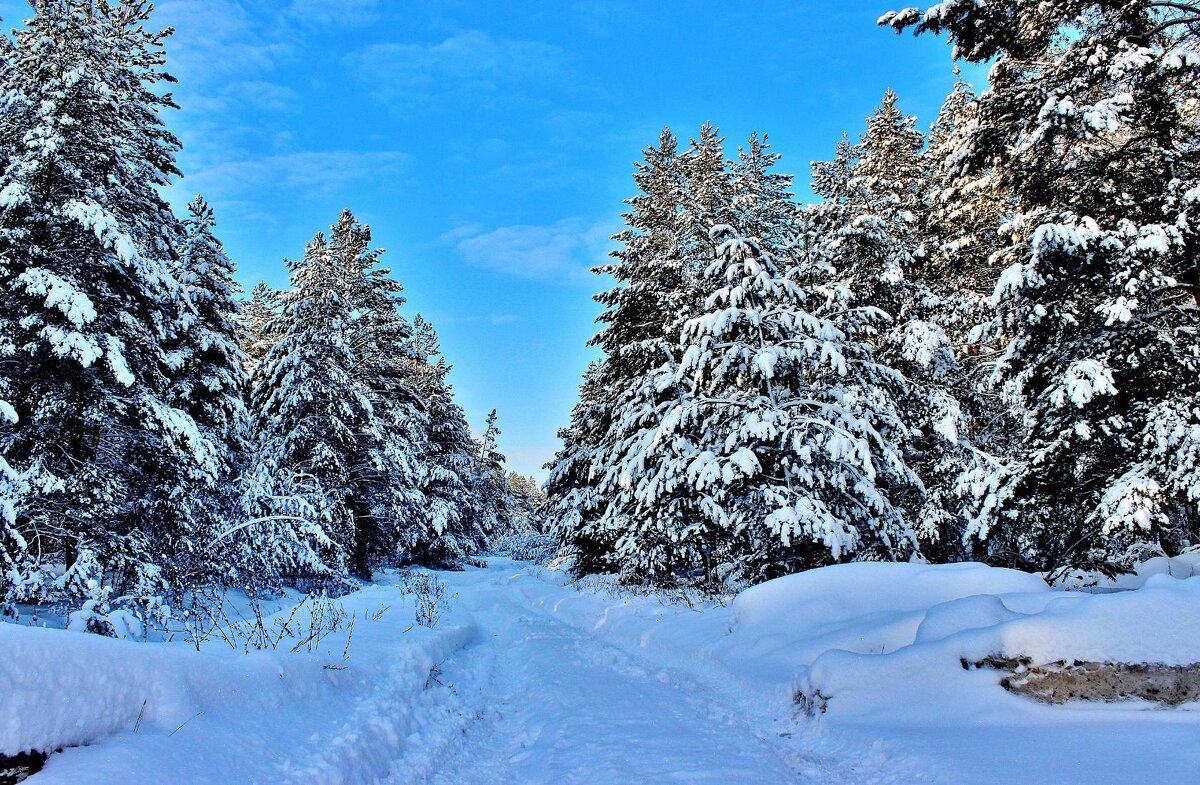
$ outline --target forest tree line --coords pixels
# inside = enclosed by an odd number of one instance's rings
[[[842,139],[833,158],[811,168],[817,202],[803,207],[763,136],[727,155],[717,130],[707,125],[685,146],[666,130],[640,163],[614,260],[596,271],[614,276],[618,285],[596,297],[604,308],[594,340],[603,356],[588,369],[549,479],[549,520],[582,572],[617,572],[631,582],[713,585],[750,582],[846,560],[975,560],[1061,575],[1072,568],[1120,570],[1139,558],[1194,547],[1200,537],[1200,154],[1200,10],[1195,4],[1118,0],[950,1],[884,15],[879,24],[948,37],[957,60],[990,64],[987,89],[979,94],[959,80],[926,135],[889,90],[858,140]]]
[[[159,621],[212,586],[271,593],[286,585],[333,587],[389,564],[459,565],[500,536],[544,518],[581,573],[616,571],[629,581],[716,587],[854,559],[979,560],[1032,570],[1121,569],[1144,555],[1192,548],[1200,535],[1200,170],[1200,14],[1192,3],[1139,0],[1027,0],[985,5],[959,0],[884,15],[883,25],[948,36],[958,59],[992,65],[984,92],[958,82],[926,135],[889,90],[858,140],[842,139],[832,160],[813,164],[814,203],[802,205],[764,135],[730,153],[712,125],[684,145],[668,130],[644,153],[612,262],[598,269],[616,284],[601,296],[600,359],[587,371],[543,500],[535,482],[504,473],[494,414],[478,440],[454,400],[436,333],[426,319],[405,316],[404,299],[365,226],[347,211],[289,264],[290,287],[240,293],[211,208],[199,197],[177,217],[160,192],[176,176],[179,145],[162,118],[172,108],[163,41],[140,0],[34,2],[34,17],[0,46],[0,609],[14,614],[18,603],[82,603],[84,626],[112,633],[114,613]]]
[[[148,28],[149,6],[139,0],[57,0],[33,3],[33,17],[11,37],[0,36],[0,428],[0,609],[15,615],[17,603],[67,602],[84,608],[75,621],[98,632],[115,632],[114,613],[158,622],[215,586],[270,593],[288,584],[334,590],[350,576],[368,577],[383,564],[459,565],[508,528],[513,511],[494,411],[481,438],[472,436],[462,409],[455,403],[436,333],[427,320],[403,316],[402,290],[371,245],[371,232],[348,211],[289,263],[290,285],[284,292],[257,285],[248,301],[240,295],[233,264],[217,236],[213,209],[198,196],[178,218],[160,192],[179,173],[175,161],[180,145],[162,115],[176,106],[166,87],[164,33]]]

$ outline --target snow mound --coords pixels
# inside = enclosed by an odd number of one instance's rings
[[[1054,591],[979,594],[933,603],[918,611],[896,610],[894,619],[875,608],[868,608],[856,623],[846,619],[842,625],[854,631],[853,640],[839,641],[798,668],[798,698],[808,710],[878,721],[913,721],[914,717],[937,723],[994,721],[998,711],[1017,710],[1012,701],[1022,700],[1003,693],[998,686],[1005,672],[973,670],[972,665],[988,660],[1018,660],[1033,666],[1064,662],[1148,664],[1184,666],[1200,662],[1200,578],[1177,579],[1155,574],[1137,591],[1096,594]],[[922,592],[912,584],[894,586],[893,596],[883,603],[901,609],[913,607]],[[793,649],[812,654],[811,641],[796,635]],[[911,638],[900,619],[917,620]],[[1018,581],[1009,588],[1033,588]]]
[[[935,630],[944,630],[950,613],[965,626],[979,625],[977,612],[986,599],[936,612],[942,618],[926,621],[931,608],[968,599],[1020,594],[1043,595],[1051,590],[1040,577],[1013,570],[992,568],[979,564],[929,565],[902,563],[858,563],[839,565],[779,578],[741,592],[730,607],[730,640],[722,643],[722,648],[734,650],[742,644],[755,649],[764,665],[788,677],[828,650],[843,650],[866,654],[888,653],[912,644],[919,634],[933,635]]]
[[[733,626],[769,625],[783,616],[806,628],[861,618],[924,610],[941,603],[972,596],[1047,591],[1049,587],[1037,576],[1014,570],[994,568],[974,563],[939,565],[900,563],[854,563],[833,566],[779,578],[742,591],[731,606]]]
[[[1152,576],[1138,591],[1094,595],[1084,594],[1060,595],[1039,613],[1030,614],[992,628],[993,632],[964,637],[975,652],[986,646],[999,654],[1027,657],[1035,664],[1064,660],[1185,665],[1200,662],[1200,578],[1178,580],[1162,575]]]
[[[217,640],[198,652],[184,644],[120,641],[91,634],[0,623],[0,755],[68,748],[51,756],[39,782],[121,782],[135,769],[148,782],[371,782],[402,766],[414,772],[428,771],[445,745],[457,738],[472,709],[462,704],[466,696],[449,689],[436,678],[439,664],[477,639],[477,629],[471,616],[452,607],[435,629],[416,625],[413,595],[392,587],[373,586],[338,600],[352,623],[322,639],[315,647],[292,651],[290,638],[281,648],[245,653]],[[299,627],[308,623],[298,615],[293,622]],[[278,618],[294,618],[285,609]]]

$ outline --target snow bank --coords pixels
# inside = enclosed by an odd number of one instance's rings
[[[314,651],[291,652],[291,640],[278,650],[234,652],[222,641],[209,642],[200,653],[183,644],[129,642],[61,630],[0,623],[0,754],[70,747],[50,758],[39,782],[124,782],[136,771],[143,782],[370,782],[381,778],[402,760],[414,772],[428,767],[429,758],[460,731],[464,714],[460,699],[435,679],[438,664],[475,639],[477,630],[469,616],[451,609],[435,629],[414,625],[414,597],[394,587],[371,587],[339,600],[353,625],[324,637]],[[293,622],[303,628],[307,623],[301,614]]]
[[[395,575],[339,601],[355,622],[349,660],[343,658],[350,631],[327,635],[314,652],[232,652],[217,640],[198,653],[183,644],[122,642],[79,633],[0,623],[0,754],[84,744],[51,756],[38,782],[277,783],[420,782],[435,774],[465,728],[499,697],[521,709],[495,727],[550,726],[544,746],[583,744],[612,717],[599,710],[567,737],[558,738],[577,691],[527,708],[519,702],[537,693],[526,679],[496,681],[494,662],[538,662],[530,676],[563,689],[580,672],[611,675],[589,681],[608,707],[644,705],[612,693],[632,681],[657,690],[667,724],[696,711],[711,719],[751,725],[757,734],[794,746],[794,759],[828,781],[1021,783],[1040,781],[1050,772],[1069,772],[1080,781],[1142,781],[1152,766],[1162,781],[1191,781],[1200,762],[1200,708],[1194,703],[1167,710],[1144,702],[1044,704],[1001,687],[1005,672],[972,664],[990,657],[1050,664],[1060,661],[1155,663],[1176,667],[1200,662],[1200,580],[1150,566],[1137,590],[1092,593],[1051,589],[1035,575],[974,565],[854,564],[782,578],[743,592],[728,605],[686,596],[635,595],[600,578],[578,587],[564,585],[563,572],[495,558],[486,570],[446,575],[448,614],[434,630],[414,625],[414,601]],[[686,696],[688,706],[670,705],[667,696]]]
[[[770,624],[784,615],[796,625],[810,628],[819,624],[842,623],[850,619],[924,610],[938,604],[976,595],[1044,592],[1049,588],[1040,577],[1015,570],[993,568],[980,564],[927,565],[904,563],[853,563],[824,568],[779,578],[748,589],[739,594],[730,607],[734,624]]]
[[[761,651],[764,641],[775,641],[773,656],[799,665],[833,648],[872,654],[888,653],[913,642],[931,609],[968,598],[1021,593],[1039,594],[1050,590],[1041,578],[1020,571],[991,568],[981,564],[923,565],[903,563],[858,563],[829,567],[777,579],[743,591],[730,606],[730,631],[740,640],[754,640]],[[952,612],[966,624],[977,624],[977,603],[968,602]],[[931,624],[946,624],[949,618]],[[933,629],[926,625],[925,636]]]
[[[897,623],[877,618],[857,645],[830,648],[799,669],[799,693],[812,710],[879,721],[989,724],[1011,699],[998,690],[1003,673],[970,671],[963,667],[989,658],[1026,660],[1033,665],[1075,661],[1180,665],[1200,664],[1200,577],[1183,580],[1154,575],[1137,591],[1103,594],[1068,592],[1034,592],[981,594],[933,604],[920,611],[915,633],[908,641],[896,634]]]
[[[163,647],[120,641],[94,635],[0,624],[0,705],[0,754],[10,755],[31,750],[45,751],[88,743],[123,729],[132,729],[140,715],[145,725],[171,729],[203,709],[236,695],[265,709],[282,700],[289,688],[303,689],[307,682],[286,658],[269,651],[232,658],[201,654],[178,647]]]
[[[1036,664],[1060,660],[1101,661],[1179,665],[1200,663],[1200,578],[1177,580],[1164,575],[1150,577],[1142,588],[1136,591],[1097,595],[1075,594],[1057,597],[1041,610],[966,638],[975,650],[987,647],[1012,656],[1026,656]]]
[[[726,609],[711,603],[699,606],[672,605],[609,588],[564,597],[546,587],[556,614],[650,649],[661,643],[760,683],[838,692],[832,685],[846,683],[846,692],[867,693],[876,690],[862,681],[870,669],[880,669],[883,685],[875,693],[880,701],[890,701],[898,688],[886,682],[929,670],[933,680],[949,683],[963,671],[962,660],[973,663],[988,657],[1027,659],[1033,664],[1078,660],[1181,665],[1200,663],[1200,578],[1174,564],[1174,578],[1152,561],[1140,589],[1100,593],[1053,590],[1037,575],[978,564],[924,565],[901,563],[860,563],[834,566],[776,579],[741,592]]]

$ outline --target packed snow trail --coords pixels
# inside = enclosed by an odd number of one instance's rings
[[[480,645],[491,649],[495,659],[481,718],[466,730],[463,746],[430,781],[436,785],[496,785],[530,783],[596,784],[609,783],[785,783],[805,781],[787,764],[781,751],[737,715],[718,706],[695,679],[643,661],[530,605],[511,569],[491,570],[451,577],[461,601],[480,625]],[[442,678],[449,684],[472,663],[457,664],[454,659],[471,658],[474,647],[461,651],[443,666]]]

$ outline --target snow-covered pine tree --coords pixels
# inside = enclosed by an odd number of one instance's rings
[[[1015,200],[1014,216],[1004,225],[1005,241],[994,296],[1003,313],[991,330],[1007,344],[996,373],[1011,401],[1023,411],[1026,436],[1010,469],[977,476],[974,486],[980,505],[970,533],[988,546],[993,561],[1043,569],[1121,563],[1143,545],[1170,551],[1196,541],[1200,525],[1200,254],[1195,223],[1200,201],[1197,130],[1179,114],[1200,88],[1194,4],[1130,0],[1020,0],[999,4],[947,0],[922,13],[914,8],[886,14],[879,21],[899,29],[948,34],[958,56],[974,62],[992,61],[989,90],[980,99],[978,125],[962,158],[975,171],[989,163]]]
[[[490,538],[511,533],[513,528],[510,512],[512,494],[504,467],[505,457],[499,452],[498,440],[500,433],[497,410],[493,409],[487,418],[485,431],[479,442],[476,475],[477,495],[479,506],[479,513],[484,531]]]
[[[921,541],[931,557],[943,560],[961,552],[961,503],[954,491],[958,477],[973,460],[976,451],[966,438],[968,427],[959,397],[964,379],[948,337],[939,321],[948,304],[934,292],[927,279],[927,253],[921,229],[926,208],[922,199],[927,174],[923,136],[915,127],[915,118],[901,113],[895,92],[888,90],[857,145],[843,141],[833,162],[814,167],[814,189],[825,199],[816,212],[840,281],[858,304],[880,309],[891,318],[876,340],[876,359],[902,373],[909,382],[902,402],[905,423],[915,431],[907,441],[906,461],[924,483],[894,491],[894,500],[906,509],[910,519],[920,522]]]
[[[248,513],[254,523],[244,530],[269,542],[268,559],[285,579],[338,577],[348,573],[354,556],[355,521],[352,478],[360,432],[369,426],[372,409],[369,392],[354,375],[356,360],[351,343],[351,324],[355,314],[343,281],[344,272],[326,236],[318,232],[299,261],[289,261],[292,288],[281,296],[280,339],[264,360],[263,369],[251,397],[256,443],[255,465],[247,475],[256,485],[248,490]],[[278,498],[287,499],[288,511],[275,509]]]
[[[447,379],[450,368],[441,355],[440,344],[433,326],[419,314],[414,320],[410,354],[413,358],[412,384],[422,402],[425,425],[421,438],[420,480],[427,507],[424,526],[410,531],[405,546],[413,561],[435,567],[453,567],[461,565],[463,560],[486,546],[487,539],[479,513],[479,501],[474,482],[477,463],[476,450],[463,410],[454,402],[452,389]]]
[[[245,370],[247,375],[253,377],[257,372],[263,360],[280,337],[274,330],[278,325],[280,293],[261,281],[252,288],[250,299],[244,303],[240,311],[240,341],[246,360]]]
[[[242,432],[245,425],[246,359],[238,342],[238,286],[234,278],[234,264],[214,234],[215,220],[213,210],[199,195],[188,205],[188,216],[183,223],[183,239],[174,271],[180,286],[179,315],[168,344],[172,405],[189,415],[213,447],[215,473],[186,466],[187,474],[166,477],[154,494],[154,503],[164,506],[164,515],[172,521],[165,545],[170,555],[172,583],[182,586],[224,577],[232,557],[212,547],[216,537],[233,522],[232,513],[238,503],[233,480],[244,459]]]
[[[164,128],[158,112],[175,104],[156,87],[171,78],[164,73],[163,34],[146,30],[149,8],[143,3],[65,0],[35,4],[33,17],[6,48],[4,104],[0,120],[0,287],[5,293],[0,306],[13,353],[1,366],[9,405],[0,438],[11,510],[4,547],[27,545],[26,553],[6,554],[5,563],[27,565],[0,578],[4,593],[35,596],[43,590],[91,599],[89,625],[105,630],[104,603],[124,599],[152,610],[166,589],[155,543],[168,534],[160,517],[144,515],[147,492],[163,477],[191,471],[214,472],[216,451],[187,414],[171,406],[163,343],[174,320],[177,285],[169,268],[179,225],[158,191],[174,173],[178,141]],[[37,579],[39,563],[65,562],[67,572],[52,585]]]

